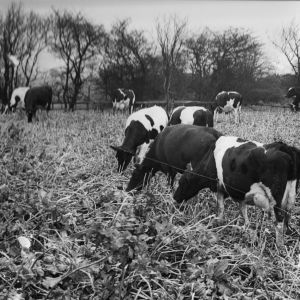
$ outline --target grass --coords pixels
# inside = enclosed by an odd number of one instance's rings
[[[230,200],[226,201],[225,215],[227,223],[217,227],[212,224],[216,206],[213,196],[208,190],[204,190],[180,209],[175,205],[164,175],[156,176],[148,189],[134,197],[116,188],[121,185],[125,188],[132,171],[132,166],[122,175],[116,173],[116,160],[109,144],[120,145],[123,138],[125,116],[113,116],[108,113],[78,112],[68,114],[52,111],[49,119],[29,125],[21,116],[0,116],[1,139],[0,155],[0,299],[233,299],[300,299],[300,253],[298,236],[286,237],[285,248],[278,250],[274,242],[275,234],[271,221],[263,219],[262,213],[256,208],[248,209],[253,229],[244,233],[236,223],[238,216],[238,205]],[[299,115],[281,111],[249,111],[244,111],[241,126],[223,121],[215,125],[221,132],[263,142],[281,140],[300,148],[300,126]],[[299,203],[296,204],[291,222],[294,229],[299,229]],[[21,236],[30,242],[30,248],[18,241]]]

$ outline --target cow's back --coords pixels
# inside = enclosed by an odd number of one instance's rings
[[[30,88],[26,94],[25,99],[25,105],[26,109],[32,109],[37,107],[38,106],[46,107],[46,106],[50,108],[50,107],[52,100],[52,88],[48,86],[41,86],[39,87],[34,87]]]
[[[212,128],[189,125],[178,124],[170,127],[166,127],[164,131],[158,135],[154,142],[154,143],[149,152],[149,155],[154,157],[159,161],[178,168],[184,170],[187,163],[197,164],[195,163],[201,159],[204,154],[213,146],[217,138],[221,136],[221,133]]]

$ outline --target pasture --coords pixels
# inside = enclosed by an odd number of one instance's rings
[[[225,206],[225,224],[217,227],[212,225],[216,204],[213,194],[206,190],[180,208],[176,206],[164,175],[157,174],[147,189],[133,196],[124,192],[120,187],[125,189],[133,168],[132,163],[122,176],[116,173],[117,162],[109,145],[121,145],[126,117],[119,114],[80,111],[72,113],[50,111],[48,119],[30,124],[18,115],[0,117],[1,138],[0,151],[0,299],[204,299],[261,299],[300,299],[300,254],[298,233],[285,238],[285,248],[279,250],[274,243],[275,233],[271,222],[262,218],[262,212],[254,207],[248,210],[253,229],[245,232],[236,224],[238,217],[238,205],[228,199]],[[254,111],[249,109],[242,111],[242,122],[239,126],[224,120],[223,114],[215,128],[224,133],[263,142],[281,140],[300,148],[300,123],[299,114],[279,110],[269,111]],[[300,198],[298,190],[296,205],[292,215],[291,226],[300,233]],[[29,248],[18,241],[21,236],[31,243]]]

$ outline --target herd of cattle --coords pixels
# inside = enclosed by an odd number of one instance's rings
[[[125,191],[141,190],[158,171],[165,173],[168,179],[168,183],[173,187],[175,177],[177,173],[182,174],[175,191],[173,197],[178,203],[196,196],[200,190],[207,188],[216,193],[218,208],[218,221],[223,219],[224,211],[224,198],[230,197],[239,203],[246,227],[249,223],[247,212],[247,205],[254,205],[265,211],[274,222],[276,233],[276,242],[281,245],[283,241],[283,234],[292,232],[289,223],[290,213],[296,199],[296,192],[299,185],[300,175],[300,150],[281,142],[265,144],[236,137],[223,135],[212,127],[220,112],[234,112],[236,123],[240,120],[242,97],[238,92],[222,92],[217,95],[213,111],[202,107],[176,107],[169,118],[163,107],[156,106],[142,109],[133,113],[128,117],[125,128],[125,136],[121,146],[110,146],[116,153],[118,164],[118,172],[124,172],[133,157],[135,167]]]
[[[10,108],[13,112],[18,105],[25,110],[28,118],[28,122],[32,122],[32,120],[35,115],[38,108],[46,109],[47,113],[50,110],[52,102],[52,88],[48,86],[40,86],[36,87],[19,87],[14,90],[11,96],[10,103],[6,107],[4,112],[7,112]],[[240,117],[242,101],[242,97],[239,93],[232,91],[227,92],[223,91],[216,95],[215,101],[211,102],[210,110],[214,115],[217,122],[218,116],[221,112],[230,113],[234,113],[236,123],[240,123]],[[113,112],[120,111],[124,111],[128,109],[130,115],[132,114],[135,103],[135,94],[133,90],[129,89],[118,88],[111,94],[112,108]],[[294,99],[290,105],[293,111],[299,111],[300,95],[300,87],[291,87],[285,97]],[[183,118],[191,112],[183,111],[184,107],[180,107],[174,116],[174,118],[178,118],[181,113],[183,113]],[[197,114],[196,118],[212,118],[206,113],[197,111],[195,113]],[[209,126],[213,126],[210,123]]]
[[[116,153],[118,164],[118,171],[123,172],[134,157],[135,168],[125,191],[140,190],[147,183],[156,172],[161,171],[168,176],[168,182],[172,187],[177,173],[182,174],[173,196],[178,203],[193,197],[202,189],[207,188],[216,193],[218,208],[218,215],[217,220],[222,220],[224,213],[224,199],[229,196],[239,203],[241,213],[245,222],[245,226],[249,224],[247,213],[247,205],[254,205],[264,210],[273,219],[275,226],[277,243],[282,244],[284,231],[291,232],[289,225],[290,212],[295,202],[297,190],[300,178],[300,149],[288,145],[282,142],[267,144],[242,139],[238,137],[224,135],[213,128],[220,113],[234,113],[236,123],[239,123],[243,97],[238,92],[230,91],[221,91],[208,108],[197,106],[180,106],[175,108],[169,118],[167,113],[162,107],[156,106],[146,108],[133,112],[135,101],[135,95],[133,91],[128,89],[117,89],[112,97],[112,103],[113,111],[128,109],[129,113],[125,128],[125,137],[121,146],[110,146]],[[39,107],[50,110],[52,101],[52,89],[48,85],[38,87],[19,87],[13,91],[9,105],[11,110],[15,110],[18,105],[26,111],[28,122],[32,122],[33,117]],[[300,94],[300,88],[291,87],[288,91],[286,98],[294,97],[291,106],[294,111],[299,110]]]

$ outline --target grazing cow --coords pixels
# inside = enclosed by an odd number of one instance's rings
[[[131,114],[128,118],[126,122],[125,131],[125,137],[123,142],[121,146],[117,147],[115,146],[111,146],[112,149],[116,151],[116,157],[118,161],[118,171],[120,172],[124,171],[127,167],[131,160],[132,156],[135,156],[135,163],[139,164],[143,159],[147,152],[150,144],[154,139],[167,125],[168,121],[168,117],[166,111],[162,107],[156,106],[151,107],[142,109]]]
[[[213,114],[207,109],[203,107],[199,106],[193,106],[187,107],[183,106],[179,106],[174,109],[170,118],[169,125],[182,124],[198,125],[201,126],[213,127]]]
[[[116,110],[125,111],[128,107],[129,113],[130,114],[132,114],[135,101],[135,93],[132,91],[134,90],[128,89],[119,88],[114,91],[112,98],[113,112],[118,111]]]
[[[300,87],[290,87],[285,97],[288,98],[290,98],[295,97],[290,105],[292,110],[293,111],[297,112],[299,110],[300,96]]]
[[[234,112],[235,118],[235,123],[239,123],[240,121],[240,117],[242,101],[242,96],[240,93],[233,91],[223,91],[219,93],[218,93],[215,99],[215,101],[212,105],[212,109],[214,112],[214,118],[216,123],[218,119],[218,115],[223,112],[225,113],[229,113]]]
[[[224,197],[230,196],[234,200],[239,202],[241,213],[245,221],[245,225],[249,224],[247,213],[247,205],[254,205],[266,211],[272,218],[276,227],[276,242],[281,245],[284,225],[289,232],[289,213],[295,201],[296,195],[296,190],[299,183],[300,175],[300,150],[294,147],[291,147],[281,142],[277,142],[270,144],[262,144],[257,142],[244,140],[233,136],[222,136],[216,142],[215,147],[211,148],[204,158],[200,157],[198,164],[193,173],[185,173],[180,179],[178,188],[174,194],[174,199],[179,202],[186,200],[196,195],[199,190],[208,187],[213,191],[217,191],[218,212],[218,218],[222,220],[224,211]]]
[[[15,89],[14,90],[11,96],[10,103],[10,108],[14,111],[16,110],[17,106],[18,106],[23,109],[25,109],[25,98],[27,91],[31,88],[27,87],[19,87]]]
[[[212,128],[191,125],[179,124],[172,126],[168,126],[159,134],[151,145],[149,150],[144,160],[140,165],[136,166],[128,185],[126,191],[130,191],[134,189],[140,190],[145,182],[146,184],[156,172],[161,171],[167,175],[169,184],[173,185],[176,174],[184,172],[188,166],[195,168],[199,159],[205,156],[215,144],[216,141],[222,134]]]
[[[27,114],[28,120],[28,122],[32,122],[32,117],[36,115],[36,111],[39,107],[44,108],[46,108],[47,112],[50,110],[52,101],[52,88],[48,86],[40,86],[36,87],[33,87],[28,90],[25,96],[24,103],[25,101],[25,109]]]

